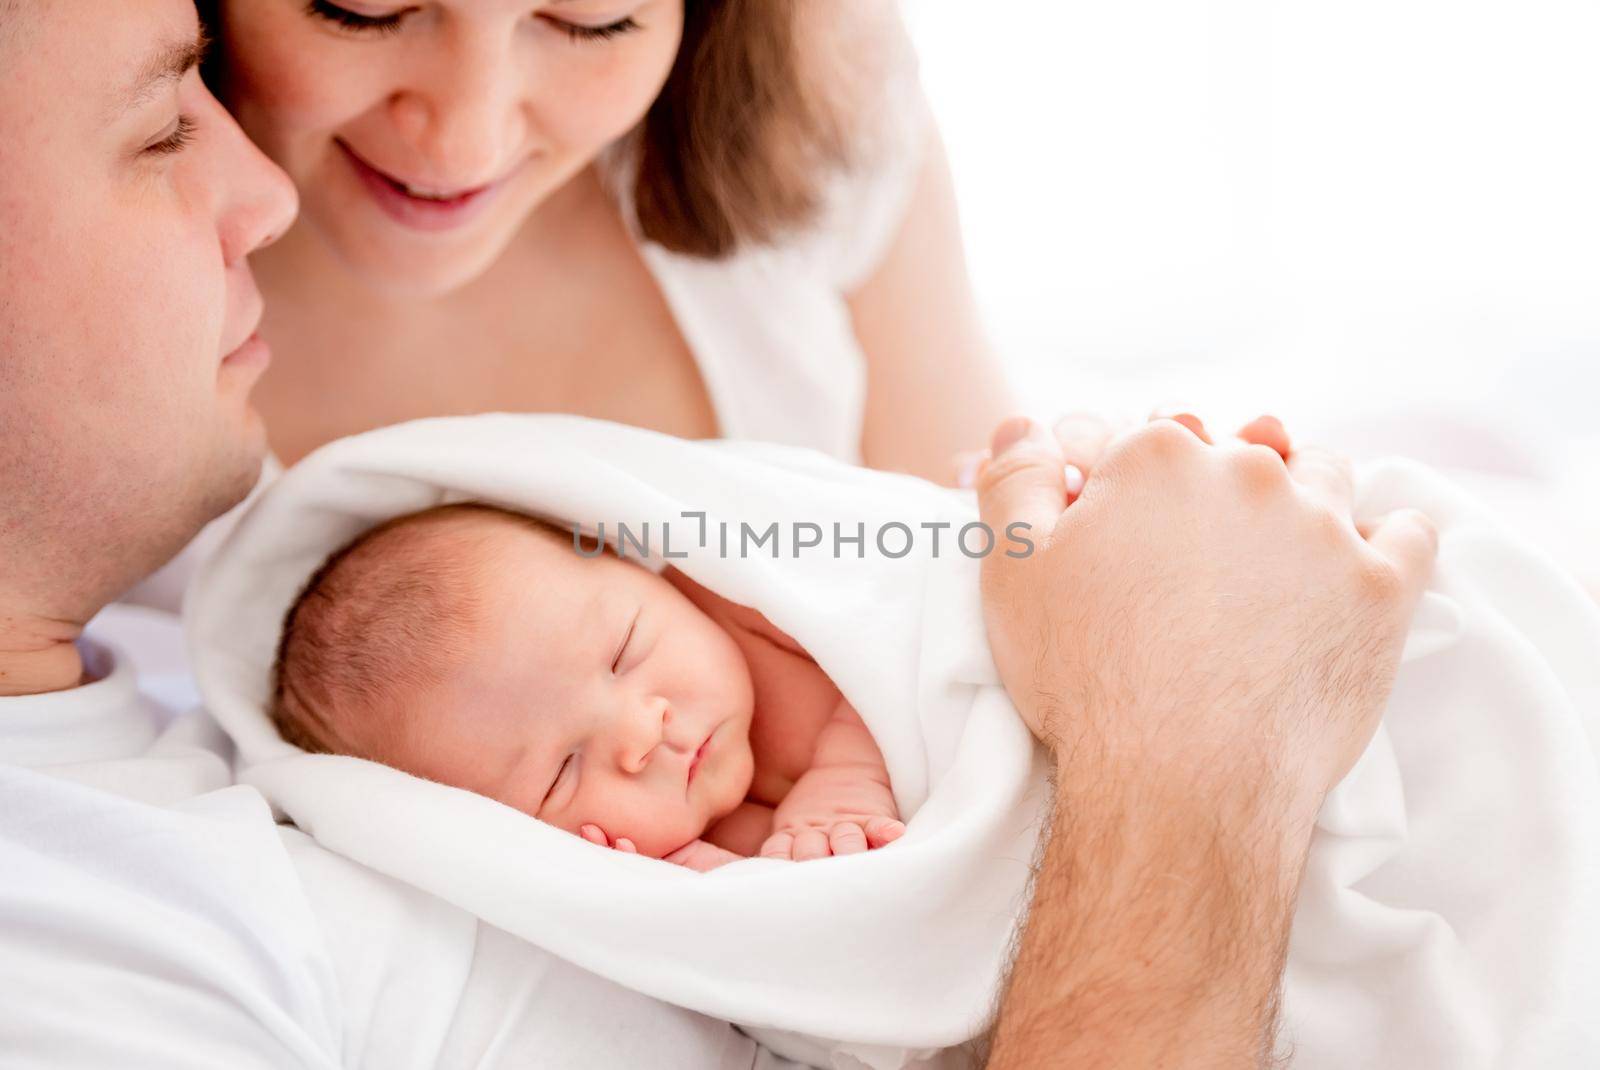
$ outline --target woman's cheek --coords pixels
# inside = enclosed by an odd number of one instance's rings
[[[539,73],[540,88],[536,93],[539,125],[549,138],[571,148],[597,150],[629,132],[643,119],[658,96],[675,59],[678,39],[674,34],[667,48],[662,41],[645,41],[632,48],[609,45],[614,50],[600,57],[572,51],[570,43],[560,42],[557,53],[546,58],[551,65]]]
[[[236,35],[230,26],[228,49],[228,95],[230,105],[251,137],[276,159],[308,136],[324,136],[362,112],[380,90],[366,84],[382,77],[381,67],[372,59],[360,64],[350,62],[348,44],[309,33],[290,22],[277,29],[264,24],[247,24]]]

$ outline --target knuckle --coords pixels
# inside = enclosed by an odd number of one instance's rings
[[[1163,419],[1146,423],[1112,441],[1104,450],[1096,467],[1096,477],[1102,480],[1119,469],[1144,467],[1155,464],[1173,464],[1188,451],[1199,447],[1200,443],[1194,434],[1175,422]]]
[[[1268,446],[1249,443],[1230,452],[1230,463],[1237,477],[1245,487],[1257,491],[1268,491],[1288,486],[1288,473],[1281,457]]]
[[[1333,510],[1319,503],[1313,503],[1310,508],[1308,523],[1313,536],[1321,546],[1339,546],[1350,543],[1353,530],[1350,523]]]
[[[1419,510],[1412,508],[1404,510],[1402,514],[1405,521],[1423,542],[1426,547],[1433,553],[1437,552],[1439,545],[1439,529],[1431,517]]]
[[[1174,455],[1190,449],[1199,444],[1199,440],[1191,430],[1173,419],[1155,419],[1133,435],[1134,441],[1141,449],[1159,455]]]
[[[1356,580],[1359,593],[1368,600],[1379,603],[1389,603],[1398,600],[1403,590],[1403,581],[1398,569],[1379,555],[1365,555],[1357,571]]]

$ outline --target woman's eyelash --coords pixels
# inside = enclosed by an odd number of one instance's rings
[[[601,26],[588,26],[557,20],[551,21],[574,41],[598,41],[609,40],[626,33],[641,29],[640,25],[633,17],[628,16],[613,23]]]
[[[151,154],[162,156],[175,154],[181,151],[192,142],[197,124],[194,119],[186,115],[180,115],[173,131],[169,136],[147,147],[145,151]]]
[[[307,14],[349,30],[385,34],[397,32],[408,11],[402,11],[383,16],[367,16],[342,7],[327,0],[308,0],[306,7]],[[640,25],[631,15],[612,23],[600,26],[590,26],[554,19],[550,22],[574,41],[601,41],[613,39],[623,34],[640,29]]]
[[[308,15],[330,22],[344,29],[385,34],[397,32],[407,11],[403,11],[384,16],[366,16],[339,6],[326,0],[308,0],[305,11]]]

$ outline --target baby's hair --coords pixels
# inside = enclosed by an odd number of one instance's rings
[[[486,576],[481,555],[455,552],[486,537],[486,528],[508,523],[570,545],[571,535],[546,522],[478,502],[438,507],[385,521],[334,553],[312,576],[286,615],[275,662],[269,716],[284,740],[309,752],[350,754],[382,761],[396,737],[420,730],[408,709],[417,697],[442,681],[466,655],[474,623],[482,617]]]

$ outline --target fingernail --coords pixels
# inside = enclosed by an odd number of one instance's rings
[[[1066,492],[1069,498],[1076,498],[1081,492],[1085,483],[1085,478],[1081,470],[1073,464],[1064,466],[1063,473]]]
[[[1024,416],[1009,418],[996,429],[992,442],[992,452],[996,457],[1010,448],[1029,434],[1032,427],[1032,420]]]

